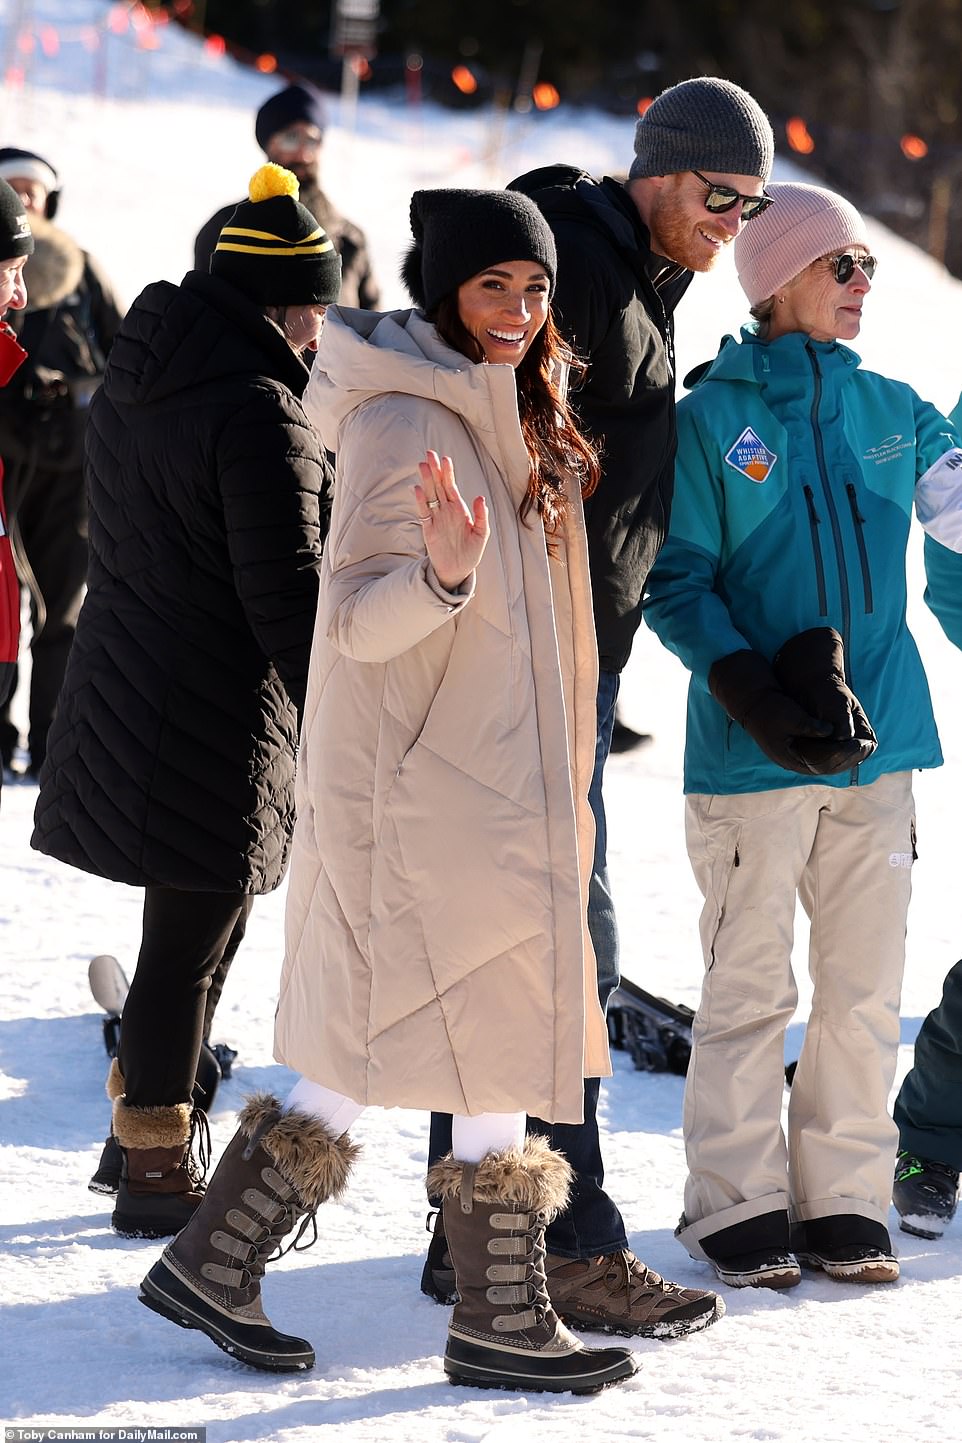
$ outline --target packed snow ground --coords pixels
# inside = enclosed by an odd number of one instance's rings
[[[108,1227],[109,1202],[86,1191],[108,1123],[99,1015],[85,984],[89,957],[109,950],[131,970],[139,939],[139,893],[68,870],[28,850],[34,787],[5,787],[0,832],[0,1234],[4,1254],[0,1300],[0,1412],[6,1425],[207,1426],[210,1443],[435,1443],[527,1443],[530,1438],[785,1443],[894,1443],[953,1433],[962,1403],[962,1223],[937,1244],[897,1236],[904,1273],[895,1287],[858,1289],[808,1276],[791,1294],[725,1291],[728,1317],[691,1341],[637,1343],[644,1367],[631,1383],[586,1400],[452,1390],[441,1377],[446,1313],[420,1295],[426,1119],[420,1114],[370,1111],[355,1129],[365,1151],[345,1203],[321,1210],[319,1244],[270,1270],[264,1294],[275,1323],[315,1341],[319,1363],[309,1376],[269,1377],[234,1363],[200,1335],[176,1330],[137,1304],[137,1284],[160,1245],[117,1238]],[[11,18],[20,11],[68,36],[53,59],[32,58],[25,88],[0,94],[1,142],[35,148],[59,166],[65,188],[60,220],[99,257],[128,302],[148,280],[184,273],[196,228],[218,206],[241,193],[258,160],[251,112],[276,83],[204,57],[195,42],[169,29],[153,52],[113,36],[105,74],[79,39],[107,10],[92,0],[9,0],[0,9],[0,53],[9,65]],[[334,97],[322,168],[331,195],[369,232],[388,305],[404,303],[396,276],[411,189],[433,184],[498,185],[530,166],[562,158],[598,172],[623,168],[630,153],[631,123],[570,110],[532,118],[453,114],[362,98],[354,134],[341,127]],[[627,974],[657,992],[695,1004],[700,986],[699,902],[684,852],[680,775],[685,673],[645,632],[624,679],[625,719],[656,737],[650,748],[612,760],[607,787],[612,857]],[[957,865],[962,766],[962,661],[924,610],[917,550],[912,557],[912,624],[928,667],[948,765],[917,777],[920,852],[909,932],[899,1076],[910,1063],[912,1041],[962,943]],[[633,1247],[655,1267],[692,1285],[710,1281],[672,1239],[684,1177],[680,1078],[640,1074],[618,1053],[603,1105],[610,1189],[624,1210]],[[947,410],[962,388],[962,284],[878,226],[872,240],[881,262],[859,348],[868,365],[903,378]],[[222,1086],[211,1118],[216,1156],[227,1142],[242,1095],[255,1086],[286,1092],[292,1077],[271,1061],[271,1023],[282,944],[283,890],[258,902],[218,1013],[214,1036],[240,1049],[234,1078]],[[729,266],[694,284],[679,313],[680,370],[714,353],[719,335],[743,319],[744,303]],[[787,1046],[796,1056],[805,1016],[804,1000]],[[804,925],[800,924],[796,966],[805,985]]]

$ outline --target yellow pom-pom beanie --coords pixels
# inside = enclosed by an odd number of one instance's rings
[[[295,174],[274,163],[260,167],[250,180],[249,199],[238,205],[221,232],[210,263],[210,271],[230,283],[260,305],[332,304],[339,297],[341,262],[332,242],[313,215],[298,201],[299,185]]]

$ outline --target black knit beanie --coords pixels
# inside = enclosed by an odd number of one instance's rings
[[[7,260],[30,255],[34,250],[34,242],[26,211],[20,198],[5,180],[0,179],[0,259]]]
[[[239,204],[222,230],[210,262],[210,273],[229,282],[258,304],[279,306],[335,303],[339,296],[341,273],[341,261],[330,239],[310,211],[298,202],[299,184],[293,173],[273,163],[261,167],[250,180],[249,199]]]
[[[414,240],[402,263],[401,277],[416,306],[430,315],[444,297],[453,294],[465,281],[501,261],[532,260],[544,266],[554,290],[557,262],[553,233],[535,203],[519,192],[499,190],[440,189],[416,191],[411,199],[410,218]]]
[[[305,122],[314,126],[323,134],[325,127],[324,109],[319,94],[299,84],[291,84],[281,91],[274,93],[258,110],[255,121],[255,136],[258,144],[263,151],[272,136],[296,122]]]

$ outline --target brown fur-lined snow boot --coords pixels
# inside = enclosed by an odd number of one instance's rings
[[[239,1126],[210,1181],[201,1207],[143,1280],[139,1301],[180,1326],[201,1330],[221,1349],[254,1367],[270,1371],[294,1371],[313,1367],[316,1354],[308,1341],[275,1331],[261,1304],[261,1281],[267,1263],[281,1254],[281,1242],[300,1221],[300,1228],[291,1246],[295,1246],[322,1202],[341,1194],[358,1151],[345,1135],[335,1138],[321,1121],[297,1110],[284,1111],[276,1097],[264,1093],[250,1098],[239,1117]]]
[[[175,1235],[189,1220],[203,1198],[203,1178],[209,1158],[209,1134],[206,1115],[186,1102],[161,1106],[131,1106],[122,1092],[114,1096],[112,1132],[123,1154],[123,1165],[111,1226],[122,1236],[156,1238]],[[192,1144],[197,1137],[199,1162],[192,1157]],[[123,1081],[118,1068],[117,1077],[121,1086]]]
[[[97,1168],[88,1184],[88,1190],[105,1195],[114,1195],[118,1193],[123,1171],[123,1151],[112,1130],[105,1140]],[[217,1056],[212,1048],[205,1041],[201,1046],[192,1097],[193,1106],[208,1115],[221,1077],[221,1071]],[[115,1056],[111,1062],[106,1085],[107,1096],[112,1103],[124,1093],[124,1080]],[[196,1184],[202,1180],[201,1171],[194,1165],[193,1170]]]
[[[486,1155],[478,1165],[458,1162],[450,1153],[428,1171],[428,1195],[442,1198],[445,1237],[454,1266],[459,1296],[450,1322],[444,1368],[450,1382],[485,1388],[590,1393],[633,1375],[639,1365],[633,1353],[626,1348],[587,1349],[559,1320],[548,1297],[544,1267],[544,1226],[566,1206],[571,1177],[570,1165],[541,1136],[527,1136],[524,1146]]]

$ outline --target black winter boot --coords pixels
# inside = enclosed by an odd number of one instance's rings
[[[88,1184],[88,1190],[105,1195],[116,1195],[120,1185],[123,1163],[123,1150],[111,1130],[106,1139],[97,1168]],[[115,1057],[113,1057],[109,1068],[106,1089],[107,1095],[113,1105],[124,1094],[124,1081]]]
[[[444,1368],[450,1382],[478,1387],[557,1392],[590,1393],[633,1375],[639,1366],[632,1351],[622,1348],[588,1350],[559,1320],[548,1297],[544,1267],[544,1226],[566,1205],[572,1170],[565,1159],[540,1136],[528,1136],[523,1147],[487,1155],[478,1165],[462,1163],[449,1154],[428,1170],[428,1196],[442,1196],[446,1242],[454,1265],[459,1296],[450,1322]]]
[[[421,1278],[421,1291],[436,1302],[450,1307],[458,1300],[457,1287],[454,1269],[444,1232],[443,1215],[442,1210],[433,1210],[427,1214],[426,1229],[432,1234]]]
[[[221,1349],[254,1367],[269,1371],[296,1371],[312,1367],[316,1356],[310,1342],[275,1331],[262,1308],[260,1290],[266,1264],[281,1254],[280,1243],[300,1221],[295,1245],[321,1203],[342,1193],[358,1150],[345,1135],[336,1139],[319,1120],[297,1111],[282,1111],[280,1102],[268,1093],[251,1097],[240,1115],[239,1127],[213,1175],[200,1208],[142,1281],[140,1301],[179,1326],[204,1332]]]
[[[955,1215],[959,1191],[959,1171],[947,1164],[931,1159],[923,1158],[906,1151],[899,1151],[897,1159],[894,1178],[893,1202],[900,1219],[899,1227],[903,1232],[929,1240],[939,1239]]]

